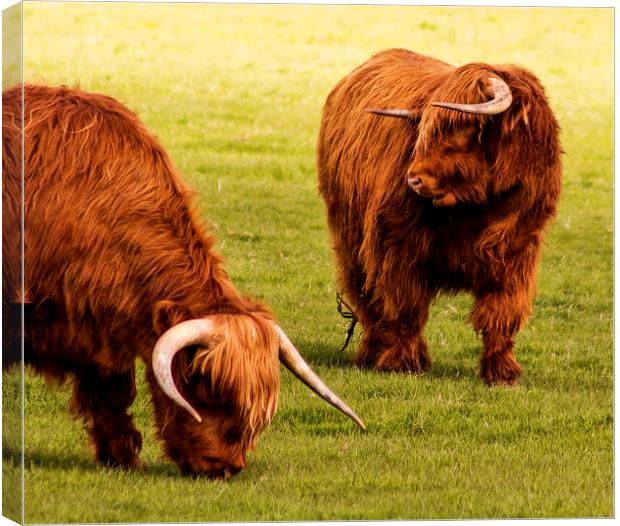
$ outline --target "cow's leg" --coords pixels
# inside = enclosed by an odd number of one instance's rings
[[[503,384],[511,385],[516,384],[521,372],[521,368],[514,355],[515,338],[520,328],[524,325],[531,310],[531,300],[527,288],[516,287],[511,290],[496,291],[477,294],[475,304],[471,314],[471,321],[476,332],[482,335],[484,347],[481,357],[481,376],[488,385]]]
[[[363,333],[355,363],[360,367],[388,371],[421,372],[430,369],[431,362],[426,341],[421,332],[428,319],[429,306],[434,293],[425,287],[425,279],[409,280],[405,286],[399,276],[383,278],[383,290],[407,289],[406,298],[399,292],[388,297],[376,293],[373,287],[368,286],[368,279],[361,261],[352,258],[351,254],[357,253],[362,240],[361,236],[346,244],[340,239],[335,239],[336,253],[339,265],[339,284],[346,298],[350,303],[356,317],[363,329]],[[401,247],[392,248],[392,252],[397,253],[401,252]],[[338,228],[331,227],[332,232]],[[406,309],[401,306],[405,302]]]
[[[420,305],[419,310],[406,316],[400,316],[394,320],[388,320],[366,315],[361,321],[364,329],[363,338],[359,348],[356,361],[357,365],[363,368],[371,368],[382,371],[423,372],[429,370],[431,366],[431,361],[426,340],[422,333],[425,324],[428,318],[429,301]]]
[[[110,372],[103,372],[93,364],[79,367],[75,373],[73,397],[71,403],[72,408],[77,415],[83,417],[86,424],[86,428],[93,442],[97,460],[104,465],[141,468],[139,454],[142,443],[142,438],[127,410],[134,400],[136,393],[134,368],[124,373]]]

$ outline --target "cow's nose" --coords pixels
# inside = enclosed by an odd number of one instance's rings
[[[422,180],[421,177],[417,176],[411,176],[410,178],[409,176],[408,182],[410,186],[415,187],[419,186],[422,184]]]

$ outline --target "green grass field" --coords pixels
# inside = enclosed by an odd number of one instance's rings
[[[174,464],[164,459],[153,432],[148,393],[142,378],[133,412],[144,437],[145,473],[108,470],[95,466],[80,422],[73,421],[67,410],[68,390],[48,385],[27,371],[25,378],[25,521],[29,523],[271,521],[338,519],[419,519],[533,517],[609,517],[613,515],[613,11],[609,9],[542,9],[238,5],[84,4],[27,2],[24,8],[25,80],[73,85],[110,94],[136,111],[160,139],[187,180],[198,190],[199,209],[218,237],[231,277],[239,289],[270,304],[290,337],[321,376],[365,419],[369,430],[361,432],[284,371],[280,405],[271,427],[263,434],[246,470],[227,484],[180,477]],[[323,205],[316,188],[315,147],[323,102],[333,84],[376,51],[390,47],[405,47],[457,64],[475,61],[522,64],[535,72],[544,84],[563,130],[564,186],[559,214],[547,236],[534,315],[518,339],[517,356],[525,370],[519,388],[486,388],[477,376],[481,344],[465,321],[472,302],[469,296],[441,297],[434,305],[426,332],[435,367],[423,376],[361,372],[352,365],[353,351],[339,352],[347,326],[335,310],[335,276]],[[6,484],[19,473],[19,436],[4,409],[4,513],[14,512],[15,489]],[[3,397],[17,396],[21,377],[14,372],[3,377]]]

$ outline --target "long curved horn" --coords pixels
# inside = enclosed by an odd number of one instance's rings
[[[438,107],[459,111],[472,114],[487,115],[495,115],[506,111],[512,103],[512,94],[509,86],[501,79],[491,76],[488,80],[493,93],[493,99],[483,103],[475,104],[463,104],[444,102],[433,102],[432,105]]]
[[[283,331],[278,325],[274,324],[275,329],[279,336],[280,340],[280,349],[279,353],[280,361],[298,378],[323,399],[352,419],[360,428],[366,429],[364,422],[334,393],[329,389],[315,372],[310,367],[306,362]]]
[[[204,318],[185,321],[173,326],[160,337],[154,347],[152,357],[153,372],[159,385],[167,396],[177,404],[188,411],[198,422],[202,422],[202,418],[186,399],[182,395],[175,385],[172,370],[172,361],[176,353],[189,346],[199,344],[203,344],[213,330],[213,321]]]
[[[376,114],[376,115],[393,117],[405,119],[409,119],[414,118],[415,114],[412,110],[402,109],[366,109],[366,112]]]

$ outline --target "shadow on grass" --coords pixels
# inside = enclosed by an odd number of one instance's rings
[[[333,345],[315,341],[301,340],[295,344],[299,351],[310,364],[319,366],[344,368],[349,369],[357,369],[354,363],[355,349],[355,344],[353,341],[346,350],[341,351],[340,347]]]
[[[363,371],[370,375],[400,375],[409,373],[375,371],[367,369],[360,369],[355,365],[356,341],[352,341],[344,351],[337,346],[320,342],[301,340],[298,344],[298,349],[311,365],[333,368],[349,369],[357,371]],[[440,359],[433,359],[432,370],[420,376],[438,379],[479,380],[479,373],[477,368],[472,369],[469,357],[480,353],[479,347],[473,346],[458,353],[458,357],[451,357],[450,363]]]
[[[176,478],[181,476],[177,467],[174,463],[161,460],[145,464],[143,471],[139,471],[127,470],[123,468],[105,467],[97,463],[94,458],[85,457],[78,454],[70,453],[55,454],[48,452],[35,451],[27,454],[24,459],[24,464],[27,470],[32,466],[39,468],[67,471],[78,469],[82,471],[93,472],[119,471],[129,473],[139,473],[145,476],[149,476],[171,478]],[[21,463],[21,452],[14,449],[5,447],[3,450],[3,461],[18,465]]]
[[[171,461],[159,460],[145,464],[144,475],[160,478],[179,478],[183,480],[190,480],[193,478],[189,475],[183,475],[175,463]]]
[[[479,374],[476,369],[472,369],[465,364],[447,363],[441,363],[434,362],[431,370],[427,375],[431,378],[438,379],[460,380],[475,381],[480,380]]]
[[[13,465],[17,465],[21,464],[21,450],[17,450],[5,444],[2,449],[2,456],[3,462],[9,463]]]
[[[87,471],[100,469],[93,459],[88,458],[72,453],[52,454],[48,452],[35,451],[27,453],[24,457],[24,465],[26,469],[33,466],[49,469],[71,470],[76,468]],[[21,453],[10,450],[9,455],[13,458]],[[2,456],[6,458],[6,452]]]

